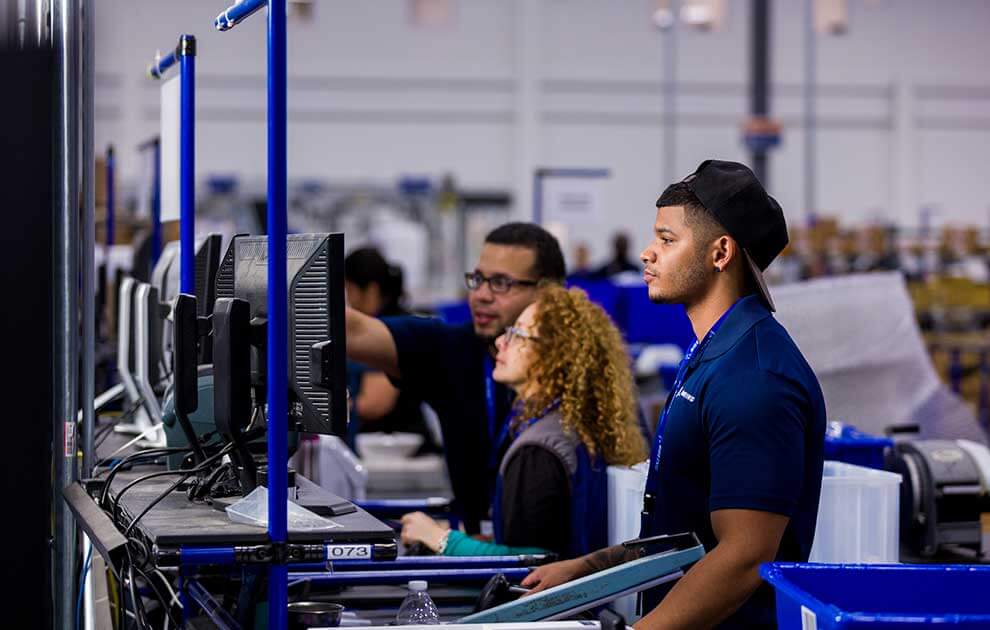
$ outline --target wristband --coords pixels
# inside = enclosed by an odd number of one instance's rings
[[[451,530],[446,530],[442,535],[438,542],[438,547],[436,553],[439,555],[443,555],[446,549]]]

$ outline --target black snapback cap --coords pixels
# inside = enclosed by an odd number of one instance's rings
[[[776,310],[762,273],[788,244],[788,232],[782,209],[778,202],[768,194],[753,172],[745,165],[735,162],[716,160],[706,160],[691,174],[682,181],[694,194],[700,202],[741,246],[752,274],[764,299],[771,310]]]

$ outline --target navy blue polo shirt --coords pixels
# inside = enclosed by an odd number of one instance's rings
[[[681,390],[671,398],[658,470],[652,461],[647,491],[654,495],[652,511],[644,515],[641,536],[695,532],[708,552],[717,545],[709,513],[723,509],[749,509],[781,514],[789,517],[776,560],[802,562],[808,560],[815,530],[822,476],[826,409],[818,380],[796,345],[757,295],[741,298],[725,318],[712,339],[690,360]],[[721,627],[775,626],[773,589],[765,584]],[[667,591],[656,588],[647,594],[644,608],[648,611],[658,604]]]
[[[411,316],[382,318],[392,335],[397,348],[401,379],[396,382],[397,386],[428,403],[437,413],[444,439],[444,451],[456,507],[464,519],[468,533],[478,533],[480,521],[489,517],[500,453],[493,453],[486,398],[486,356],[490,355],[487,342],[475,335],[472,324],[450,325],[436,319]],[[512,398],[510,390],[498,383],[494,383],[496,437],[510,409]]]

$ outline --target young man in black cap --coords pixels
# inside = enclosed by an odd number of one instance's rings
[[[826,412],[817,378],[786,331],[771,315],[774,305],[761,274],[788,242],[782,210],[748,168],[738,163],[708,160],[685,180],[669,187],[658,200],[653,243],[641,254],[651,301],[684,304],[698,339],[685,357],[658,425],[652,450],[642,517],[641,537],[694,531],[708,553],[676,583],[646,591],[640,628],[775,627],[774,592],[759,579],[759,565],[771,561],[807,561],[813,540],[821,483]],[[522,582],[538,591],[626,560],[621,546],[537,569]]]

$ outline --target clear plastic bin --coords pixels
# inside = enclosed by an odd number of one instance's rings
[[[640,520],[648,466],[646,461],[631,467],[609,466],[607,470],[608,498],[608,544],[614,545],[637,538],[640,531]],[[610,606],[630,623],[636,620],[636,595],[630,595],[618,599]]]
[[[809,561],[824,563],[896,563],[899,559],[899,507],[901,475],[836,461],[825,461],[821,496],[815,536]]]

